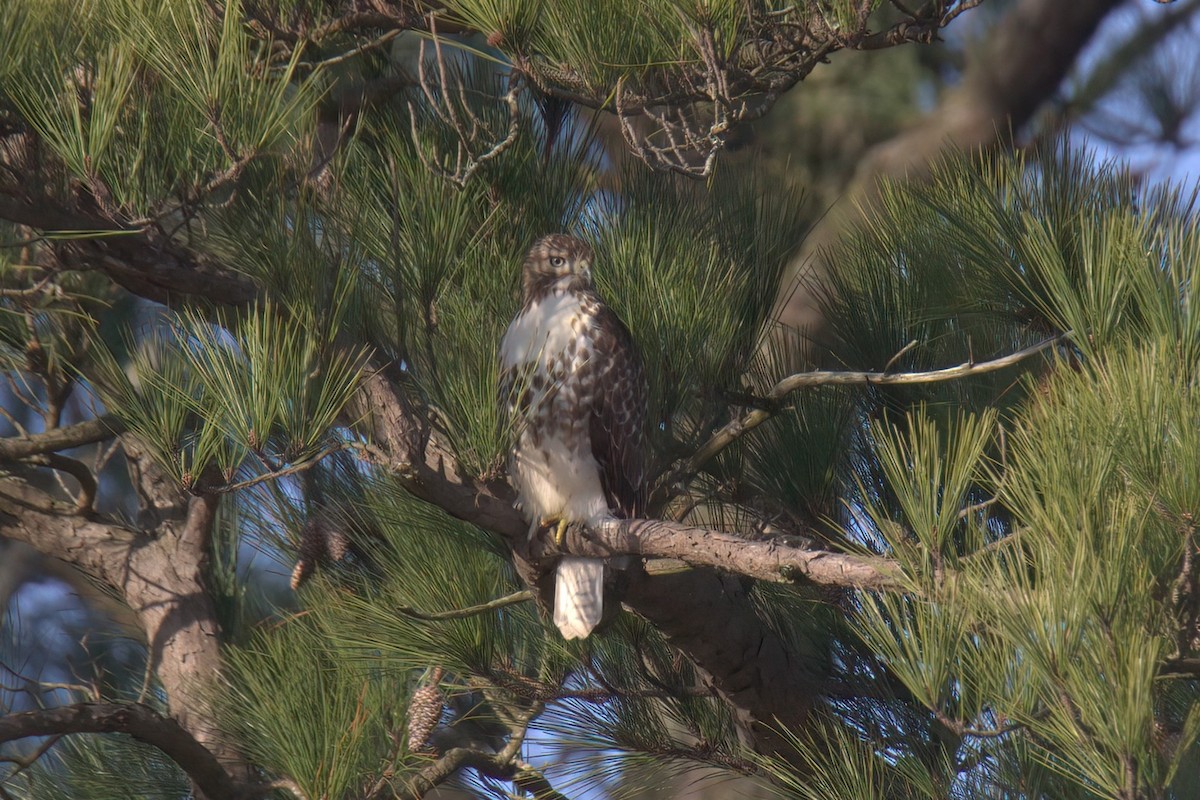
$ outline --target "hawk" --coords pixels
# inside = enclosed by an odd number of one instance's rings
[[[593,523],[604,518],[636,516],[642,508],[645,478],[644,451],[648,393],[642,361],[627,328],[596,292],[591,280],[592,248],[578,238],[557,233],[536,241],[523,262],[522,306],[508,327],[500,345],[502,416],[509,421],[515,442],[509,454],[509,473],[532,535],[539,525],[557,524],[560,542],[568,523]],[[605,560],[564,556],[556,568],[553,620],[566,639],[587,637],[602,618]]]

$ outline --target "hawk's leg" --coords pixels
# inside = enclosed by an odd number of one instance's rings
[[[540,522],[542,527],[555,527],[555,531],[554,540],[560,549],[564,544],[567,530],[571,522],[566,517],[552,518],[547,518],[543,517]]]

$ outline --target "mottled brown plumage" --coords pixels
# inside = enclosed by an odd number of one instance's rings
[[[523,511],[532,525],[557,521],[588,522],[611,516],[636,516],[643,506],[645,485],[644,443],[647,396],[644,369],[629,332],[594,289],[591,279],[592,250],[584,241],[565,235],[550,235],[533,244],[523,264],[522,307],[510,325],[501,344],[501,410],[513,424],[514,444],[509,457],[509,472]],[[554,618],[566,637],[586,636],[600,619],[604,562],[567,557],[559,565]]]

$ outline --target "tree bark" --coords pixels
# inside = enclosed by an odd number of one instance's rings
[[[55,503],[27,484],[15,479],[0,480],[0,530],[6,538],[24,542],[46,555],[65,561],[113,588],[134,613],[146,637],[151,665],[165,689],[171,714],[194,737],[230,769],[239,769],[243,761],[218,730],[211,704],[210,684],[222,670],[215,607],[205,584],[210,536],[218,501],[215,496],[187,496],[151,464],[138,463],[139,447],[130,441],[127,448],[143,498],[142,530],[92,515],[74,514],[74,508]]]

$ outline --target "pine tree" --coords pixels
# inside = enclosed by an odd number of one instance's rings
[[[777,315],[814,209],[780,170],[723,167],[722,148],[832,53],[927,41],[977,3],[804,3],[458,0],[441,7],[404,3],[17,0],[0,6],[0,343],[10,435],[0,440],[0,535],[67,563],[118,602],[144,648],[141,675],[120,647],[96,656],[106,678],[2,689],[0,797],[417,798],[457,785],[479,796],[557,798],[592,792],[653,796],[679,775],[799,798],[1189,798],[1200,789],[1200,588],[1197,583],[1200,398],[1200,223],[1195,192],[1151,186],[1056,139],[1018,153],[1001,150],[937,159],[927,181],[883,180],[862,221],[822,253],[826,269],[800,283],[825,320],[819,332],[785,328]],[[598,286],[638,341],[650,382],[652,474],[646,517],[530,538],[503,471],[510,436],[496,408],[497,344],[518,303],[518,264],[535,238],[565,229],[594,244]],[[637,557],[620,582],[623,610],[587,640],[565,642],[545,617],[541,580],[562,553]],[[244,567],[250,550],[280,562],[277,576]]]

